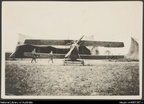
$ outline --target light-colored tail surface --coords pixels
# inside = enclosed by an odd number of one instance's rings
[[[137,41],[133,38],[131,38],[131,43],[130,48],[128,54],[125,55],[126,58],[132,59],[139,60],[139,45]]]

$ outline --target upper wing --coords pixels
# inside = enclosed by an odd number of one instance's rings
[[[37,45],[66,45],[73,42],[75,40],[40,40],[30,39],[26,39],[24,43],[24,44]],[[86,46],[95,46],[110,47],[124,47],[124,43],[122,42],[114,42],[100,41],[95,41],[81,40],[81,45]]]
[[[73,42],[73,40],[42,40],[30,39],[26,39],[24,43],[25,44],[38,45],[66,45]]]
[[[96,46],[109,47],[124,47],[124,43],[122,42],[115,42],[101,41],[92,41],[82,40],[81,43],[82,41],[81,45],[86,46]]]

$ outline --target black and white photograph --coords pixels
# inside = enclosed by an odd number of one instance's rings
[[[81,2],[67,1],[3,1],[2,4],[2,57],[1,61],[2,63],[1,70],[1,95],[2,99],[142,99],[142,49],[143,13],[143,2],[139,1],[86,1]]]

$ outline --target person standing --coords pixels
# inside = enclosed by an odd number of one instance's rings
[[[48,64],[50,60],[53,64],[54,63],[53,60],[53,51],[51,51],[50,54],[50,59],[48,60]]]
[[[32,52],[32,57],[31,64],[34,60],[35,62],[36,63],[37,63],[36,59],[37,55],[36,57],[36,51],[34,47],[34,50]]]

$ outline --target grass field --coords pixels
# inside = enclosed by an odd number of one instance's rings
[[[63,66],[62,64],[62,60],[54,60],[54,64],[50,63],[47,62],[47,60],[41,59],[42,60],[37,60],[37,63],[30,63],[30,60],[10,61],[6,61],[5,64],[6,68],[5,69],[5,87],[6,85],[5,91],[6,95],[29,95],[33,96],[37,95],[42,96],[86,96],[113,95],[139,95],[139,63],[137,62],[112,62],[96,60],[85,60],[86,65],[84,66],[79,66],[75,65],[71,66]]]

